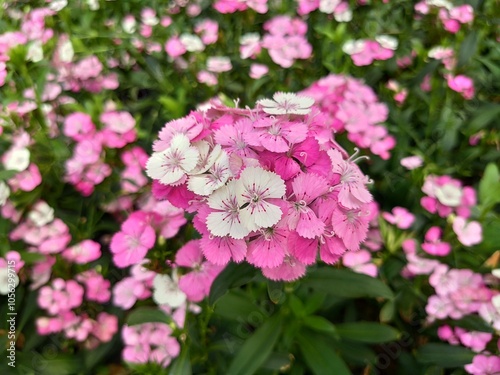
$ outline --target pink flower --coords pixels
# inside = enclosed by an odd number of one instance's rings
[[[192,271],[181,276],[179,280],[179,287],[186,295],[188,300],[194,302],[199,302],[209,294],[212,283],[219,273],[223,270],[224,266],[218,266],[205,261],[201,249],[199,240],[192,240],[179,249],[176,255],[175,262],[177,266],[191,268]]]
[[[451,251],[451,245],[445,242],[441,242],[442,230],[438,227],[434,226],[427,231],[425,235],[425,240],[426,242],[422,244],[422,249],[426,252],[431,255],[440,256],[444,256],[448,255]]]
[[[421,157],[414,155],[416,156],[412,156],[406,157],[400,160],[401,165],[406,168],[406,169],[411,170],[421,167],[423,165],[423,161]]]
[[[306,265],[301,262],[291,255],[286,255],[282,264],[277,267],[269,268],[262,268],[262,272],[264,276],[272,280],[279,281],[292,281],[296,280],[305,275],[306,271]]]
[[[471,221],[467,223],[465,218],[460,217],[456,217],[453,222],[453,230],[457,235],[458,239],[463,245],[468,246],[472,246],[478,244],[482,242],[482,228],[479,222],[475,221]]]
[[[187,50],[185,46],[177,36],[173,36],[175,37],[172,37],[166,42],[165,46],[165,50],[168,55],[173,58],[179,57],[187,52]]]
[[[145,256],[148,250],[154,246],[156,238],[154,229],[144,221],[140,215],[132,215],[121,225],[121,231],[115,234],[112,238],[110,246],[110,249],[113,254],[113,261],[118,267],[123,268],[140,262]]]
[[[101,248],[100,244],[91,240],[85,240],[67,249],[62,252],[62,257],[68,260],[78,264],[85,264],[89,262],[93,261],[97,259],[101,256]]]
[[[251,64],[250,69],[249,76],[253,79],[259,79],[266,75],[268,73],[269,69],[266,65],[260,64]]]
[[[448,85],[451,89],[461,94],[465,98],[463,99],[469,100],[473,98],[475,93],[474,83],[472,79],[464,75],[456,75],[458,76],[447,75],[446,77]]]
[[[143,282],[136,279],[132,277],[127,277],[116,283],[113,289],[113,304],[125,310],[129,310],[133,306],[137,300],[142,298],[147,291],[147,290]]]
[[[66,136],[71,138],[76,141],[81,141],[88,138],[92,137],[95,131],[95,127],[90,116],[84,113],[78,112],[74,112],[65,118],[63,126],[63,132]]]
[[[385,220],[401,229],[408,229],[413,223],[416,217],[406,209],[402,207],[393,207],[392,214],[385,212],[382,213],[382,216]]]
[[[80,306],[83,300],[84,289],[76,281],[72,280],[66,281],[60,278],[58,278],[53,280],[51,286],[45,286],[40,289],[38,297],[38,305],[42,308],[46,309],[51,315],[54,315],[71,310],[73,308]]]
[[[465,369],[469,374],[478,375],[497,375],[500,371],[500,357],[493,355],[489,356],[478,354],[473,358],[473,362],[471,364],[465,365]]]
[[[351,268],[354,272],[361,273],[368,275],[372,277],[376,277],[378,273],[378,270],[376,265],[370,262],[372,258],[370,252],[363,250],[357,251],[350,251],[345,253],[342,258],[344,266]]]

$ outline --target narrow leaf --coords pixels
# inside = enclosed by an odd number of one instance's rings
[[[441,343],[429,343],[420,348],[417,353],[417,358],[419,362],[427,364],[432,364],[447,368],[463,367],[465,365],[471,363],[475,353],[461,346],[453,346]]]
[[[279,315],[275,315],[268,320],[257,330],[253,334],[250,338],[246,340],[240,350],[236,355],[231,364],[227,372],[227,375],[252,375],[264,364],[270,355],[281,333],[282,327],[282,322]]]
[[[390,326],[385,325],[373,322],[355,322],[351,323],[344,323],[336,325],[337,331],[340,336],[345,339],[367,343],[382,343],[397,340],[400,336],[399,331]]]
[[[351,373],[346,364],[328,342],[318,335],[307,332],[301,333],[298,337],[298,341],[300,349],[305,361],[313,374],[318,375],[332,374],[339,375],[350,375]]]
[[[308,286],[335,296],[350,298],[371,297],[383,297],[391,300],[394,296],[390,288],[380,280],[363,274],[356,273],[350,270],[329,268],[321,268],[310,273],[308,278],[303,283]]]
[[[153,322],[157,322],[164,323],[168,324],[172,322],[172,319],[162,311],[158,309],[154,308],[145,307],[141,307],[136,309],[130,313],[127,319],[127,325],[134,325]]]
[[[209,297],[209,303],[212,305],[232,287],[239,287],[251,281],[257,273],[257,269],[246,263],[237,264],[235,263],[230,263],[217,277],[212,284]]]

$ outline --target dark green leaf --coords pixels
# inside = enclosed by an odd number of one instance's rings
[[[356,341],[367,343],[382,343],[397,340],[400,336],[400,332],[393,327],[373,322],[354,322],[352,323],[344,323],[336,325],[337,332],[341,338]]]
[[[226,374],[229,375],[252,375],[265,363],[272,351],[281,333],[282,327],[281,317],[279,315],[275,315],[265,322],[260,328],[256,330],[250,338],[246,340],[241,348],[234,358]]]
[[[228,319],[234,320],[238,320],[243,319],[245,322],[250,315],[258,311],[258,306],[250,301],[247,296],[233,292],[229,292],[220,298],[215,306],[214,311],[215,314]]]
[[[192,373],[189,352],[188,348],[184,348],[181,352],[180,356],[174,361],[170,371],[171,374],[180,375],[191,375]]]
[[[156,308],[143,307],[139,307],[133,311],[128,315],[127,322],[128,325],[134,325],[152,322],[157,322],[169,324],[173,320],[162,311]]]
[[[462,367],[467,364],[471,363],[475,353],[461,346],[453,346],[442,343],[429,343],[420,348],[417,353],[417,358],[419,362],[427,364],[432,364],[447,368]]]
[[[334,324],[333,324],[328,320],[323,317],[319,316],[306,316],[303,320],[304,325],[307,327],[319,332],[327,333],[332,335],[336,338],[340,338],[339,337],[338,333]]]
[[[380,280],[363,274],[356,273],[350,270],[330,268],[320,268],[310,273],[307,279],[303,283],[304,285],[336,296],[349,298],[372,297],[382,297],[392,299],[394,296],[390,288]]]
[[[477,49],[478,37],[478,33],[475,31],[470,31],[464,40],[460,48],[458,55],[457,67],[461,67],[467,64],[470,60],[475,54]]]
[[[489,163],[486,168],[483,176],[480,182],[479,187],[479,194],[480,202],[484,205],[488,206],[488,205],[496,203],[500,201],[500,195],[498,194],[498,190],[500,186],[500,174],[497,166],[493,163]]]
[[[328,374],[343,375],[350,375],[351,373],[347,366],[341,358],[328,342],[318,335],[305,331],[299,335],[298,342],[302,354],[308,366],[315,375],[324,375]]]
[[[494,330],[492,326],[484,321],[485,320],[476,315],[468,315],[463,318],[459,320],[453,321],[454,325],[464,328],[471,331],[478,331],[485,332],[494,333]]]
[[[0,171],[0,181],[4,181],[9,179],[15,176],[15,175],[20,172],[13,170],[4,170]]]
[[[395,313],[395,305],[394,300],[390,300],[385,303],[380,312],[380,321],[384,323],[390,322],[393,318]]]
[[[241,286],[251,281],[257,273],[256,269],[247,263],[229,263],[226,267],[217,277],[212,284],[208,301],[212,305],[231,288]]]
[[[289,304],[291,309],[293,313],[296,317],[301,317],[305,315],[304,308],[304,306],[302,302],[298,297],[294,295],[290,295],[289,298]]]
[[[467,126],[468,132],[471,134],[475,133],[482,129],[488,125],[493,121],[497,119],[500,114],[500,104],[486,104],[475,111],[476,115],[472,119]]]

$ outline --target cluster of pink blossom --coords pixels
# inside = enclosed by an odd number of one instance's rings
[[[476,203],[476,194],[474,188],[467,186],[463,187],[461,182],[446,175],[442,176],[430,175],[426,177],[422,190],[426,195],[420,202],[423,208],[429,212],[435,214],[435,213],[444,218],[454,213],[463,218],[469,218],[471,213],[471,209]]]
[[[388,118],[388,109],[386,105],[379,102],[377,97],[371,88],[354,78],[332,74],[315,82],[300,93],[313,98],[320,109],[328,126],[328,132],[331,128],[338,133],[346,131],[349,140],[353,142],[360,148],[369,148],[372,153],[386,160],[390,157],[389,151],[396,145],[396,141],[382,124]],[[326,132],[325,137],[330,136]]]
[[[175,237],[181,228],[186,222],[183,209],[175,207],[168,201],[158,202],[153,196],[144,196],[140,203],[140,209],[131,213],[127,219],[121,224],[121,230],[113,235],[110,245],[110,249],[112,254],[115,265],[122,268],[140,263],[145,257],[147,253],[155,244],[157,236],[167,239]]]
[[[474,17],[474,10],[472,6],[468,4],[459,5],[455,6],[450,2],[446,0],[442,0],[438,1],[434,0],[423,0],[415,5],[415,11],[420,15],[425,15],[429,14],[434,10],[438,10],[438,16],[445,30],[454,34],[458,32],[463,24],[472,24]]]
[[[297,0],[298,4],[297,13],[302,16],[310,13],[314,11],[319,9],[320,12],[327,14],[332,14],[337,22],[347,22],[351,21],[352,17],[352,12],[349,7],[349,3],[344,1],[334,0]]]
[[[365,39],[355,40],[351,40],[347,42],[342,46],[342,50],[352,58],[354,64],[358,66],[363,66],[370,65],[375,60],[388,60],[394,56],[394,52],[398,46],[398,41],[393,37],[386,35],[379,35],[373,40]]]
[[[429,278],[429,282],[434,288],[437,294],[429,297],[426,309],[429,321],[448,318],[457,320],[467,315],[478,313],[482,305],[490,302],[493,296],[493,292],[485,284],[482,275],[474,272],[469,269],[450,269],[447,265],[441,264],[435,267]]]
[[[64,280],[60,278],[55,278],[52,283],[41,288],[38,295],[38,305],[47,311],[50,316],[37,318],[36,323],[38,334],[45,335],[62,332],[69,339],[73,339],[78,342],[84,342],[87,348],[94,348],[102,342],[108,342],[118,330],[118,320],[116,316],[103,312],[98,313],[95,319],[89,317],[88,313],[77,314],[72,310],[81,306],[84,300],[84,287],[74,280]],[[96,301],[100,303],[107,302],[110,297],[109,289],[110,283],[93,270],[76,276],[85,284],[87,291],[87,299]]]
[[[312,54],[312,47],[306,39],[306,35],[308,27],[305,22],[298,18],[292,18],[288,16],[276,16],[264,24],[263,29],[268,32],[263,36],[262,43],[262,47],[268,50],[269,55],[274,62],[284,68],[289,68],[298,59],[308,59]]]
[[[9,287],[12,282],[8,282],[9,276],[14,279],[14,283],[16,288],[20,281],[18,276],[19,272],[25,263],[21,258],[20,254],[16,251],[8,251],[4,257],[0,257],[0,295],[5,295],[10,292]],[[10,273],[8,269],[13,266],[14,274]]]
[[[223,14],[234,13],[238,11],[243,11],[249,8],[259,13],[263,14],[268,11],[267,0],[217,0],[213,5],[214,9]]]
[[[137,137],[134,118],[127,112],[110,110],[103,113],[100,117],[100,121],[103,125],[102,129],[98,130],[89,115],[79,112],[73,112],[65,118],[63,128],[64,135],[76,142],[72,157],[66,161],[66,173],[65,180],[73,185],[83,196],[89,196],[94,191],[95,187],[104,181],[112,172],[111,166],[104,162],[105,154],[105,148],[114,149],[120,149],[135,141]],[[147,183],[145,176],[140,173],[141,161],[141,150],[136,146],[132,151],[128,151],[122,155],[127,166],[124,172],[124,185],[130,193],[136,191]]]
[[[457,345],[460,344],[471,349],[476,352],[481,352],[486,349],[487,344],[490,342],[493,337],[492,333],[476,331],[468,331],[460,327],[455,327],[453,328],[448,325],[438,327],[438,335],[441,340],[446,341],[453,345]]]
[[[180,345],[176,339],[171,336],[173,332],[169,325],[161,323],[146,323],[132,326],[124,325],[122,329],[122,337],[125,347],[122,352],[123,360],[130,363],[141,364],[150,362],[159,364],[163,367],[168,367],[172,359],[178,356],[180,352]]]
[[[131,267],[130,272],[130,276],[122,279],[113,286],[113,304],[125,310],[129,309],[139,300],[144,300],[152,296],[152,292],[153,280],[156,273],[145,268],[145,266],[149,261],[144,260]]]
[[[373,199],[365,185],[370,181],[362,173],[352,158],[334,141],[332,129],[311,98],[288,93],[276,93],[273,98],[260,100],[256,109],[228,108],[214,101],[207,111],[192,112],[189,116],[166,124],[153,147],[154,152],[146,166],[147,174],[154,179],[153,192],[158,199],[168,199],[172,204],[196,213],[192,223],[202,236],[200,243],[204,256],[213,264],[224,265],[231,261],[240,262],[245,260],[261,269],[266,277],[277,280],[293,280],[305,275],[306,266],[314,263],[318,256],[329,265],[335,263],[346,250],[358,250],[362,241],[366,238],[370,219],[369,204]]]

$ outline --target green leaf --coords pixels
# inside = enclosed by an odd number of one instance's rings
[[[481,204],[487,206],[500,202],[500,196],[499,192],[500,186],[500,173],[497,166],[493,163],[489,163],[486,167],[484,174],[479,184],[479,196]]]
[[[214,313],[219,316],[229,319],[235,320],[239,318],[245,319],[250,316],[255,312],[259,310],[257,305],[249,300],[248,296],[236,292],[229,292],[220,298],[214,308]]]
[[[291,309],[293,313],[296,317],[301,317],[305,315],[304,308],[304,306],[302,302],[298,297],[294,295],[290,295],[289,298],[289,304]]]
[[[417,360],[422,363],[428,364],[432,364],[447,368],[463,367],[465,365],[471,363],[475,353],[461,346],[453,346],[442,343],[429,343],[420,348],[417,353]]]
[[[336,339],[340,338],[336,329],[335,325],[325,318],[320,316],[306,316],[303,320],[304,325],[307,327],[319,332],[327,333],[333,335]]]
[[[394,300],[388,300],[381,309],[380,314],[380,321],[384,323],[390,322],[394,318],[395,312],[395,305]]]
[[[362,274],[356,273],[350,270],[330,268],[320,268],[310,273],[308,277],[303,283],[306,286],[311,287],[335,296],[350,298],[373,297],[381,297],[389,299],[395,298],[393,293],[389,287],[381,281],[375,278]]]
[[[478,33],[475,31],[470,31],[464,40],[460,48],[458,55],[457,67],[461,67],[467,64],[470,60],[476,53],[478,41]]]
[[[15,176],[15,175],[20,172],[13,170],[4,170],[0,171],[0,181],[4,181],[9,179]]]
[[[209,304],[213,304],[231,288],[241,286],[248,283],[255,277],[257,270],[247,263],[230,263],[217,277],[214,281],[211,287],[209,298],[208,297]]]
[[[181,375],[191,375],[192,373],[191,365],[190,361],[189,350],[186,346],[181,352],[180,356],[174,361],[172,366],[170,370],[170,374]]]
[[[304,331],[298,337],[298,342],[300,349],[305,361],[313,374],[318,375],[332,374],[339,375],[350,375],[351,373],[346,364],[328,342],[318,335]]]
[[[468,315],[463,318],[459,320],[453,321],[454,325],[464,328],[471,331],[478,331],[491,333],[495,332],[492,326],[484,321],[485,320],[476,315]]]
[[[275,315],[265,322],[260,328],[256,330],[250,338],[246,340],[239,351],[234,358],[226,374],[229,375],[252,375],[264,364],[270,355],[282,331],[282,323],[280,315]]]
[[[344,323],[336,325],[337,332],[341,338],[366,343],[380,343],[398,340],[400,336],[400,332],[391,326],[373,322],[355,322],[351,323]]]
[[[475,133],[482,129],[498,118],[498,116],[500,113],[500,105],[496,104],[489,103],[484,105],[480,107],[475,111],[476,115],[472,119],[467,126],[468,132],[471,134]]]
[[[173,321],[169,316],[162,311],[156,308],[144,307],[139,307],[133,311],[128,315],[127,322],[128,325],[134,325],[152,322],[156,322],[169,324]]]

